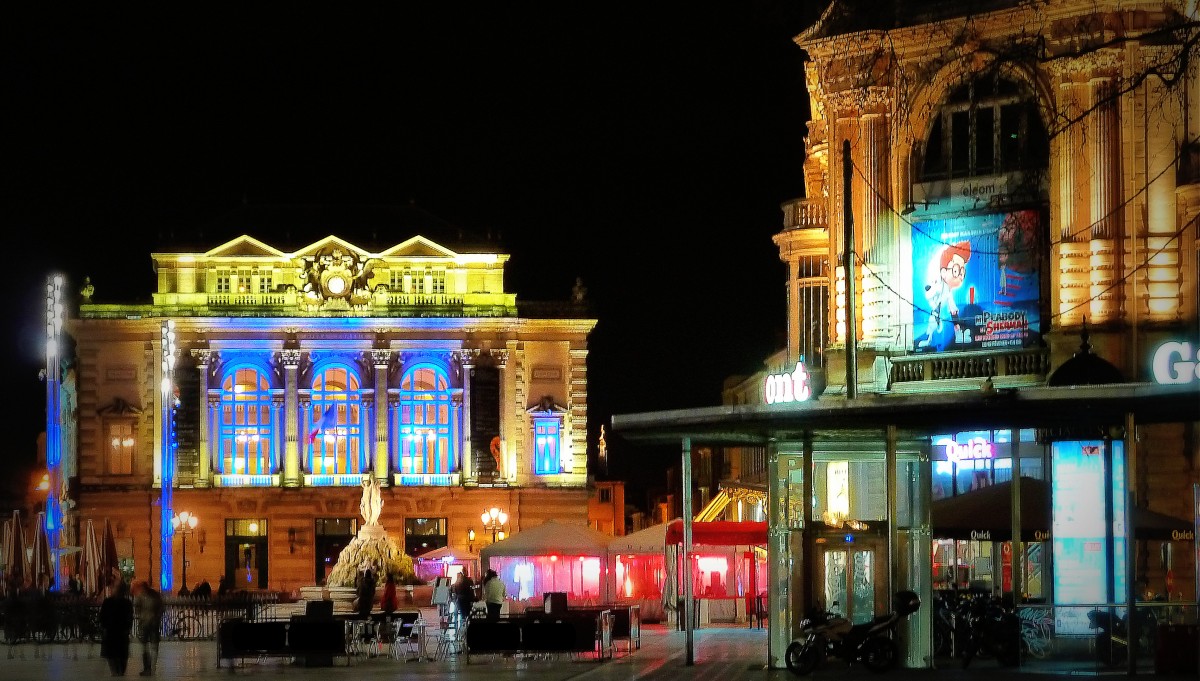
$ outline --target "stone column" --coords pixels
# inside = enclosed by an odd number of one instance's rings
[[[465,349],[453,354],[460,364],[461,370],[463,393],[463,399],[462,420],[460,421],[462,448],[460,452],[462,464],[462,475],[464,481],[473,481],[477,478],[474,468],[471,434],[471,389],[472,373],[479,350]]]
[[[211,452],[209,442],[208,422],[210,417],[209,409],[208,386],[209,369],[215,351],[209,349],[191,349],[191,354],[196,362],[196,367],[199,373],[199,387],[198,391],[199,403],[205,411],[198,420],[198,452],[199,466],[198,475],[194,483],[197,488],[208,488],[211,483]]]
[[[388,432],[388,373],[391,362],[392,350],[383,348],[370,350],[375,373],[374,380],[374,476],[382,486],[387,486],[389,469]]]
[[[510,480],[513,476],[509,459],[510,457],[507,446],[508,416],[512,409],[506,408],[507,402],[505,398],[509,394],[506,390],[506,371],[509,354],[507,350],[492,350],[491,354],[498,370],[498,383],[501,396],[499,400],[500,408],[500,420],[499,435],[501,439],[501,455],[498,473],[503,480]]]
[[[298,435],[298,370],[302,352],[298,349],[283,349],[280,354],[280,361],[284,364],[285,382],[284,405],[285,416],[284,433],[285,440],[284,447],[283,476],[282,486],[287,487],[299,487],[301,483],[300,458]]]
[[[214,467],[211,462],[216,461],[215,469],[220,474],[228,473],[224,469],[223,457],[219,456],[221,444],[220,422],[222,410],[221,400],[217,398],[208,398],[207,403],[207,412],[204,421],[208,426],[207,431],[210,435],[210,442],[208,446],[202,448],[202,457],[208,458],[210,469]]]
[[[1075,122],[1081,111],[1077,91],[1078,87],[1068,66],[1061,69],[1062,81],[1059,85],[1060,104],[1058,108],[1068,120],[1056,137],[1059,181],[1059,231],[1058,244],[1052,248],[1051,261],[1054,265],[1051,274],[1051,288],[1058,291],[1057,309],[1051,311],[1059,314],[1060,326],[1072,326],[1080,324],[1084,315],[1088,313],[1086,302],[1089,294],[1086,275],[1089,269],[1089,250],[1078,223],[1080,214],[1077,197],[1083,196],[1084,185],[1079,178],[1087,176],[1087,168],[1079,168],[1081,151],[1079,123]]]
[[[1121,286],[1117,279],[1117,255],[1114,239],[1121,235],[1122,213],[1119,203],[1119,181],[1118,170],[1121,166],[1119,150],[1116,96],[1112,77],[1093,77],[1089,83],[1092,110],[1087,140],[1092,170],[1091,197],[1091,231],[1090,252],[1091,276],[1088,307],[1091,321],[1103,323],[1117,318],[1120,313],[1117,303]]]

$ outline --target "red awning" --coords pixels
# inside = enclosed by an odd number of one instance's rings
[[[693,544],[730,546],[737,545],[765,545],[767,541],[767,523],[763,521],[709,521],[707,522],[693,522]],[[683,542],[683,519],[676,519],[667,524],[665,543],[675,544]]]

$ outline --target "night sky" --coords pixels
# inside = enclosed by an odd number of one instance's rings
[[[781,202],[802,196],[803,127],[807,117],[800,51],[791,41],[819,12],[816,2],[741,0],[729,3],[627,2],[432,4],[438,9],[290,5],[240,4],[179,6],[56,6],[38,14],[6,12],[0,30],[5,125],[0,150],[2,213],[10,245],[10,340],[4,352],[16,433],[2,457],[31,466],[44,415],[42,306],[47,275],[62,271],[73,294],[89,274],[99,302],[147,302],[155,284],[149,253],[185,238],[212,247],[233,236],[214,226],[241,207],[320,205],[326,213],[342,207],[413,204],[473,234],[491,234],[511,257],[505,285],[523,300],[567,300],[575,277],[582,277],[599,323],[591,339],[589,411],[593,432],[613,414],[718,405],[723,378],[752,371],[785,340],[785,271],[770,237],[782,228]],[[640,506],[678,452],[637,449],[613,436],[609,477],[629,481],[629,502]],[[368,236],[331,224],[313,232],[250,233],[269,244],[298,245],[334,233],[352,242]]]

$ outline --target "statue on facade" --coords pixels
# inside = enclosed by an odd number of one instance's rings
[[[86,304],[90,303],[94,292],[94,287],[90,280],[90,276],[85,276],[83,285],[80,290],[80,294],[82,298],[82,302]]]
[[[383,504],[380,483],[369,474],[364,476],[361,484],[363,489],[362,498],[360,502],[360,512],[366,526],[377,526]]]

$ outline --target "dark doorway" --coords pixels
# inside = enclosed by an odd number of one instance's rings
[[[267,589],[268,577],[267,525],[266,519],[228,519],[226,523],[225,552],[225,572],[227,579],[231,580],[233,591]]]
[[[354,518],[316,518],[315,523],[315,571],[314,576],[317,584],[324,584],[326,579],[337,563],[342,550],[348,545],[355,535],[358,529],[358,521]]]

